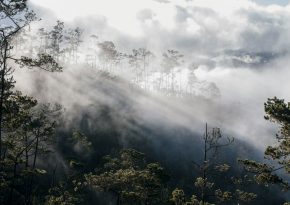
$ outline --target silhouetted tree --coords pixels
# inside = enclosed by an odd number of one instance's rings
[[[56,61],[59,62],[60,55],[62,54],[64,50],[63,49],[61,46],[61,44],[64,40],[64,22],[62,22],[58,20],[56,24],[53,28],[49,33],[50,39],[50,46],[49,44],[50,51],[50,55],[55,58]]]
[[[135,81],[140,87],[143,80],[144,85],[144,88],[147,89],[148,85],[148,68],[150,60],[150,57],[154,56],[152,55],[154,54],[150,51],[144,48],[140,48],[138,49],[134,49],[132,50],[132,54],[128,55],[129,61],[130,66],[133,68],[133,73],[135,73],[136,80]]]
[[[30,97],[21,94],[21,92],[14,89],[15,83],[13,76],[15,62],[21,66],[38,67],[50,71],[60,71],[61,67],[57,64],[51,56],[44,54],[40,54],[35,58],[14,55],[15,51],[13,45],[15,43],[14,38],[18,36],[32,21],[36,20],[35,14],[27,8],[27,1],[23,0],[6,0],[0,2],[0,19],[7,24],[0,26],[0,74],[1,76],[0,89],[0,177],[1,181],[0,186],[0,191],[1,195],[0,202],[6,204],[18,203],[30,204],[34,185],[34,175],[46,173],[37,166],[37,160],[42,153],[46,153],[48,147],[47,143],[55,127],[55,122],[49,120],[48,113],[51,113],[47,107],[41,107],[37,106],[37,101]]]
[[[69,63],[72,63],[77,64],[78,62],[78,53],[79,47],[82,41],[81,39],[83,31],[80,28],[76,27],[78,28],[68,30],[66,35],[65,38],[67,44],[66,48],[66,52],[67,52],[69,57],[68,59]]]
[[[161,66],[163,67],[163,71],[165,76],[161,79],[165,78],[165,85],[166,89],[171,90],[171,92],[174,92],[174,78],[175,80],[174,68],[181,65],[183,61],[182,60],[183,55],[178,52],[179,51],[171,50],[166,50],[168,51],[163,53],[163,58]]]
[[[100,62],[102,65],[102,69],[109,72],[113,72],[113,69],[115,65],[119,63],[121,54],[117,51],[114,43],[110,41],[106,41],[98,43],[99,51],[99,58]]]
[[[194,162],[195,167],[198,169],[200,176],[196,178],[194,184],[198,191],[198,194],[193,194],[189,201],[187,200],[183,190],[181,189],[176,189],[172,192],[172,196],[171,200],[177,205],[209,205],[212,203],[226,203],[230,201],[243,202],[245,203],[253,201],[257,196],[256,194],[240,190],[241,189],[231,190],[222,190],[215,181],[216,178],[220,178],[228,172],[230,168],[229,164],[223,163],[218,162],[218,156],[220,149],[228,146],[233,143],[234,139],[230,138],[223,139],[223,137],[219,128],[214,128],[210,131],[208,131],[207,123],[203,140],[203,146],[202,163]],[[231,183],[231,177],[228,176],[223,179],[225,184]]]

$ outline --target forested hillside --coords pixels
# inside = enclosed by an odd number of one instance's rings
[[[104,205],[156,205],[265,204],[288,205],[290,200],[290,104],[285,100],[288,96],[275,97],[271,94],[273,90],[282,90],[276,94],[287,93],[287,69],[273,70],[271,66],[284,65],[290,54],[277,46],[275,52],[237,47],[233,49],[226,45],[216,44],[207,36],[207,42],[219,48],[209,52],[199,48],[201,52],[207,52],[208,56],[190,51],[189,44],[184,50],[172,49],[165,38],[158,49],[152,44],[152,48],[137,38],[129,38],[100,35],[101,31],[96,31],[85,24],[73,23],[45,17],[41,8],[25,0],[0,0],[0,189],[0,204],[51,205],[97,204]],[[265,80],[279,76],[280,86],[269,80],[269,85],[274,87],[265,99],[268,89],[263,87]],[[147,9],[142,11],[138,18],[143,20],[150,16]],[[213,15],[210,11],[198,7],[198,11]],[[166,1],[155,1],[156,5],[171,4]],[[176,14],[176,21],[183,21],[183,16]],[[258,92],[251,91],[260,85]],[[174,6],[179,12],[182,6]]]

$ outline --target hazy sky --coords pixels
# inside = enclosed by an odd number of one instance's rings
[[[249,0],[172,0],[104,0],[84,0],[80,1],[76,0],[30,0],[33,4],[50,9],[56,16],[56,17],[64,20],[71,21],[79,17],[92,16],[103,16],[108,22],[108,24],[124,32],[129,33],[132,35],[142,34],[140,21],[143,21],[147,27],[154,23],[158,23],[164,27],[170,29],[174,28],[174,19],[176,16],[177,12],[176,8],[182,8],[188,11],[193,7],[197,7],[210,9],[216,12],[221,16],[228,16],[242,9],[251,10],[254,8],[261,9]],[[280,4],[283,5],[290,1],[280,0],[255,0],[264,5]],[[193,30],[196,22],[187,22],[192,25],[188,29]]]
[[[152,48],[157,47],[162,49],[169,46],[189,50],[195,49],[200,53],[204,49],[213,51],[223,49],[242,49],[246,46],[252,49],[262,51],[269,48],[281,52],[284,48],[276,47],[282,44],[286,47],[289,45],[280,39],[288,34],[290,4],[285,5],[285,0],[275,1],[276,4],[263,5],[257,4],[250,0],[138,0],[84,0],[80,1],[76,0],[31,0],[32,3],[44,8],[58,19],[64,20],[69,23],[76,23],[88,32],[92,32],[96,31],[98,36],[105,36],[105,38],[117,42],[120,40],[121,44],[131,44],[135,41],[144,42],[144,46]],[[275,46],[271,45],[275,39]],[[121,39],[126,36],[131,38]],[[275,3],[269,0],[268,3]],[[43,18],[47,20],[52,18]],[[284,5],[277,5],[279,3]]]
[[[289,0],[253,0],[256,2],[263,5],[276,4],[285,5],[289,4]]]
[[[251,62],[268,60],[273,57],[282,56],[289,52],[290,44],[289,38],[290,34],[290,5],[289,0],[188,0],[72,0],[29,0],[34,4],[39,16],[43,18],[44,25],[54,24],[56,19],[64,20],[66,24],[74,24],[84,29],[85,33],[89,35],[94,34],[98,35],[102,40],[112,40],[120,47],[130,50],[137,47],[146,47],[154,51],[161,51],[167,49],[176,49],[181,51],[198,64],[203,64],[210,68],[215,67],[216,63],[220,63],[224,64],[230,58],[235,57],[237,61],[242,61],[246,63]],[[250,59],[244,54],[248,53],[255,54],[260,55]],[[242,58],[240,55],[241,51],[243,54]]]

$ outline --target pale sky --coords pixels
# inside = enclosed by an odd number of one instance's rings
[[[274,4],[285,5],[289,4],[289,0],[253,0],[256,2],[260,4],[265,5]]]
[[[149,26],[157,22],[161,26],[166,29],[174,29],[174,19],[176,16],[177,8],[183,8],[187,11],[189,7],[200,7],[210,9],[218,13],[219,15],[228,17],[239,10],[259,7],[250,0],[173,0],[168,1],[170,3],[162,3],[162,0],[84,0],[80,1],[78,0],[30,0],[34,4],[51,10],[54,15],[59,19],[66,21],[73,21],[76,19],[91,16],[103,16],[107,21],[108,25],[121,31],[121,32],[136,36],[142,34],[144,26]],[[256,0],[254,1],[272,4],[272,3],[284,5],[290,0],[280,0],[276,1],[272,0]],[[197,27],[194,21],[188,19],[190,26],[189,30],[195,30]],[[143,21],[143,25],[140,24],[140,17]]]

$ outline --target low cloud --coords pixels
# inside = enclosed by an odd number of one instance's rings
[[[175,124],[179,123],[196,130],[206,122],[222,127],[228,132],[260,147],[273,142],[273,135],[277,128],[263,119],[263,103],[270,97],[276,96],[290,100],[290,96],[287,90],[290,86],[287,76],[290,74],[288,70],[290,41],[288,37],[290,33],[290,6],[262,6],[247,0],[243,0],[238,2],[226,0],[218,1],[161,1],[162,4],[152,1],[145,1],[137,5],[126,0],[122,3],[128,6],[123,12],[128,13],[124,16],[117,11],[113,17],[111,12],[107,13],[89,12],[89,16],[77,16],[69,17],[55,13],[55,19],[60,18],[68,21],[64,22],[72,26],[79,26],[83,28],[85,37],[95,34],[99,36],[101,40],[112,40],[122,52],[129,52],[134,48],[145,47],[160,56],[166,49],[176,49],[185,55],[186,65],[184,65],[188,70],[193,65],[197,68],[194,72],[198,81],[214,82],[220,91],[220,98],[211,99],[211,103],[175,101],[170,102],[161,96],[154,96],[154,94],[134,95],[124,87],[123,89],[124,95],[133,100],[142,119],[147,121],[169,119]],[[48,90],[44,92],[46,98],[51,95],[53,99],[57,99],[66,106],[79,103],[86,105],[96,103],[102,99],[107,103],[112,103],[115,99],[109,98],[92,85],[94,80],[87,80],[92,74],[84,68],[78,68],[73,71],[66,71],[58,78],[48,77],[44,84]],[[28,85],[20,79],[27,74],[21,74],[18,80],[20,87],[31,87],[36,85]],[[88,6],[97,8],[101,1],[88,1]],[[45,12],[39,11],[43,17],[43,24],[46,24]],[[196,121],[196,126],[191,125]],[[154,65],[158,69],[159,65]],[[29,93],[29,88],[25,89]],[[156,110],[160,111],[155,114]]]

